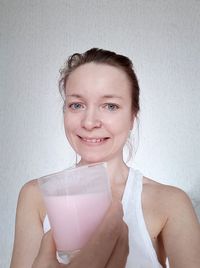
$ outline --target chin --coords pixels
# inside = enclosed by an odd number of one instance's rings
[[[81,162],[84,164],[90,164],[103,162],[107,162],[107,158],[105,157],[99,157],[98,155],[98,157],[95,155],[86,156],[82,155],[81,158]]]

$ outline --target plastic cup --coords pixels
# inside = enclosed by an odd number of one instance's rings
[[[111,194],[110,185],[106,170],[106,164],[103,163],[90,165],[67,169],[57,173],[42,177],[38,179],[39,186],[43,195],[48,217],[58,253],[64,263],[68,263],[71,257],[85,245],[95,231],[97,227],[101,222],[111,202]]]

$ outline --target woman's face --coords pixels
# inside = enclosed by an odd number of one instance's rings
[[[128,136],[129,132],[132,128],[134,119],[133,113],[131,109],[131,92],[129,80],[124,72],[119,68],[104,64],[87,63],[79,67],[70,74],[66,84],[66,110],[64,116],[64,122],[66,135],[72,147],[81,157],[82,164],[108,161],[114,159],[122,159],[123,155],[123,148]]]

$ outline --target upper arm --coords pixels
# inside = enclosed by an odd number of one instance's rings
[[[200,267],[200,225],[190,200],[186,194],[182,191],[178,189],[174,188],[168,194],[169,197],[166,208],[168,215],[168,219],[162,231],[163,242],[167,256],[169,259],[170,267],[181,268],[196,268]]]
[[[37,255],[43,233],[40,211],[39,209],[41,205],[41,199],[40,194],[38,190],[37,183],[36,181],[31,181],[23,186],[20,192],[18,200],[16,216],[15,231],[15,235],[11,267],[16,268],[20,267],[21,268],[26,268],[31,267],[34,259]]]

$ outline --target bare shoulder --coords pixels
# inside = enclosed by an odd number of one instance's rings
[[[147,223],[151,234],[155,234],[159,230],[158,236],[163,245],[165,253],[169,261],[170,267],[180,267],[184,268],[188,267],[195,268],[200,267],[200,257],[199,253],[200,245],[200,227],[199,222],[191,201],[187,194],[182,190],[176,187],[161,184],[147,178],[144,178],[143,182],[144,188],[143,201]]]
[[[20,193],[20,195],[25,195],[30,193],[31,192],[37,194],[39,193],[39,189],[37,179],[32,179],[34,180],[31,180],[25,183],[22,187]]]
[[[38,212],[41,219],[45,216],[42,215],[46,212],[45,211],[42,196],[40,191],[37,179],[33,179],[24,184],[21,189],[19,194],[18,205],[19,206],[27,207],[33,211],[37,211],[37,214]]]
[[[38,197],[40,200],[41,195],[40,193],[38,184],[37,179],[32,179],[34,180],[31,180],[25,183],[22,187],[19,194],[19,199],[28,199],[32,200],[37,201]]]
[[[181,189],[177,187],[172,186],[163,184],[155,181],[151,179],[144,177],[143,183],[144,185],[144,190],[146,198],[148,198],[148,201],[155,202],[155,205],[160,206],[163,211],[170,214],[175,210],[177,210],[177,206],[180,210],[181,207],[187,207],[188,209],[192,209],[192,204],[190,199],[186,193]]]
[[[38,252],[38,250],[43,233],[42,224],[44,216],[44,207],[42,198],[37,181],[38,180],[32,180],[24,184],[20,191],[17,205],[16,218],[15,230],[15,234],[12,258],[10,267],[20,268],[31,267],[34,259]]]
[[[187,194],[182,190],[176,187],[162,184],[148,178],[143,177],[143,182],[142,203],[145,221],[154,246],[159,256],[159,252],[164,252],[164,256],[167,256],[169,261],[170,267],[180,267],[185,268],[189,267],[194,268],[200,267],[200,257],[199,253],[200,245],[200,227],[199,222],[191,201]]]

